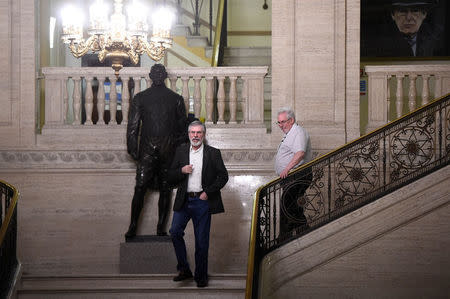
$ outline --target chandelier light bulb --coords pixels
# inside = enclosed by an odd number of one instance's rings
[[[83,26],[82,28],[83,21],[83,17],[80,11],[75,7],[71,5],[67,5],[62,11],[61,16],[62,14],[63,39],[64,43],[69,43],[72,41],[76,43],[80,42],[82,38],[83,34]]]
[[[146,38],[148,30],[147,17],[147,8],[138,1],[134,0],[131,5],[129,5],[127,9],[128,19],[128,28],[130,35],[137,35]]]
[[[174,19],[174,15],[172,11],[168,8],[164,6],[164,7],[159,8],[152,16],[152,21],[154,29],[155,27],[161,30],[170,31],[170,29]]]
[[[152,15],[153,31],[153,35],[151,40],[155,42],[160,42],[163,46],[168,48],[171,46],[172,42],[170,38],[170,30],[174,19],[174,15],[171,10],[164,6],[160,8]]]
[[[107,5],[103,3],[103,0],[96,0],[96,2],[90,6],[90,24],[89,33],[92,34],[102,34],[107,30],[109,26],[108,17],[109,9]]]

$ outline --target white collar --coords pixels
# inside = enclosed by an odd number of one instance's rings
[[[192,145],[190,145],[190,152],[195,153],[196,153],[202,150],[203,148],[203,142],[201,145],[197,150],[193,149]]]

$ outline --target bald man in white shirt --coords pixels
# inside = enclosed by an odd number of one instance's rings
[[[275,170],[282,180],[281,184],[283,189],[281,201],[280,228],[281,234],[285,234],[298,227],[307,226],[307,220],[304,214],[303,206],[305,203],[300,200],[311,183],[312,179],[312,174],[310,168],[304,177],[297,179],[291,179],[287,177],[291,170],[300,166],[308,162],[312,159],[312,154],[309,134],[306,130],[297,124],[293,110],[289,108],[281,108],[278,112],[277,123],[280,128],[285,134],[279,146],[275,159]]]

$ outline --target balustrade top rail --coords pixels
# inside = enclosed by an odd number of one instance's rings
[[[168,74],[169,79],[173,77],[188,77],[192,78],[197,77],[230,77],[237,76],[264,77],[268,71],[268,66],[254,66],[250,67],[246,66],[230,66],[228,67],[172,67],[166,69]],[[108,67],[42,67],[42,73],[45,78],[64,77],[71,78],[76,76],[85,77],[94,76],[105,77],[115,77],[113,68]],[[124,67],[120,72],[119,77],[132,77],[139,76],[143,78],[147,78],[151,69],[147,68],[141,67]]]
[[[445,73],[450,73],[450,65],[446,64],[428,64],[424,65],[422,64],[418,65],[414,64],[408,65],[367,65],[365,68],[366,73],[383,73],[387,74],[406,73],[434,74]]]
[[[447,95],[420,108],[336,150],[300,167],[283,180],[277,179],[259,188],[255,195],[249,251],[246,298],[257,297],[257,286],[259,263],[266,254],[282,245],[338,218],[442,167],[450,164],[450,94]],[[301,206],[308,221],[308,226],[301,226],[301,219],[297,215]],[[305,193],[294,196],[288,191],[306,185]],[[286,230],[281,226],[281,218],[288,219],[294,227]]]

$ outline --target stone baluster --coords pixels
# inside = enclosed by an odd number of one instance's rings
[[[230,79],[229,102],[230,115],[230,119],[229,123],[231,124],[235,124],[237,123],[236,119],[237,105],[237,96],[236,83],[237,77],[235,76],[230,76],[229,79]]]
[[[109,124],[117,124],[116,118],[117,106],[117,97],[116,84],[117,80],[115,76],[113,76],[109,78],[110,80],[110,94],[109,99],[110,120]]]
[[[441,97],[443,95],[442,86],[442,77],[441,75],[435,74],[435,90],[434,97],[437,98]]]
[[[169,78],[170,83],[170,87],[172,91],[177,92],[176,84],[178,77],[177,76]]]
[[[189,93],[189,89],[188,85],[189,81],[189,77],[183,77],[181,78],[183,83],[182,96],[184,100],[186,111],[189,111],[189,97],[190,97]]]
[[[85,76],[86,83],[85,100],[85,104],[86,118],[85,125],[92,125],[92,118],[93,104],[93,100],[92,83],[93,77],[91,76],[87,76],[86,78]]]
[[[139,76],[135,76],[137,77],[133,77],[134,83],[134,88],[133,97],[138,93],[141,91],[141,77]]]
[[[81,78],[82,77],[78,76],[77,77],[73,77],[74,82],[73,99],[73,111],[74,115],[73,124],[77,125],[81,124]]]
[[[152,81],[149,77],[148,74],[145,78],[146,86],[146,88],[148,88],[152,85]]]
[[[395,102],[396,106],[397,118],[401,117],[403,113],[402,114],[403,100],[403,80],[404,76],[403,74],[399,74],[395,77],[397,78],[397,83],[396,98]]]
[[[68,82],[68,78],[66,77],[64,77],[62,82],[63,82],[62,86],[63,102],[63,123],[66,123],[67,119],[69,105],[68,104],[68,98],[69,98],[68,94],[68,90],[67,86]]]
[[[422,98],[422,105],[424,105],[428,104],[430,99],[429,94],[429,82],[430,76],[427,74],[423,74],[422,77],[423,81]]]
[[[415,74],[410,74],[409,77],[410,83],[409,88],[408,99],[409,97],[408,104],[409,108],[409,112],[413,111],[416,107],[416,81],[417,75]]]
[[[213,114],[213,110],[214,104],[213,106],[214,88],[214,77],[206,77],[206,104],[206,121],[204,121],[208,124],[212,124],[213,122],[213,118],[212,120]]]
[[[104,118],[105,102],[105,97],[104,84],[105,78],[103,78],[99,76],[98,79],[98,86],[97,99],[97,103],[98,119],[97,124],[105,124]]]
[[[125,126],[128,122],[129,101],[130,99],[129,89],[128,87],[129,79],[127,76],[126,78],[122,78],[122,103],[121,107],[122,113],[122,120],[121,124]]]
[[[194,113],[197,118],[200,118],[201,110],[201,86],[200,88],[201,77],[194,77]]]
[[[224,81],[225,77],[221,76],[219,77],[218,78],[219,84],[217,96],[217,97],[218,119],[217,124],[225,124],[224,118],[225,104],[225,96]]]
[[[243,118],[242,122],[245,123],[247,122],[248,118],[248,98],[247,85],[247,81],[244,77],[243,80],[241,95],[241,101]]]

